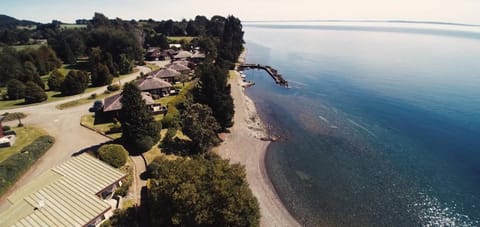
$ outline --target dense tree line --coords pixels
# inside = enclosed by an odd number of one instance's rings
[[[0,53],[0,86],[7,86],[7,91],[5,99],[15,100],[25,98],[25,102],[28,103],[40,102],[46,100],[47,96],[44,91],[45,85],[40,76],[46,74],[55,69],[61,66],[61,61],[57,57],[54,51],[48,47],[42,46],[37,49],[26,49],[18,51],[10,47],[4,47]]]
[[[17,52],[14,48],[8,47],[3,48],[0,53],[0,86],[4,86],[10,79],[16,79],[25,83],[28,81],[32,81],[43,88],[44,86],[40,79],[40,75],[44,75],[61,66],[61,61],[57,57],[55,52],[51,48],[44,46],[37,49],[25,49]]]

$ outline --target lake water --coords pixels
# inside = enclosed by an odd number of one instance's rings
[[[246,91],[255,102],[262,118],[269,126],[270,133],[280,136],[280,141],[271,144],[267,157],[267,169],[275,187],[288,208],[300,222],[308,226],[480,226],[480,28],[463,26],[384,23],[248,23],[244,24],[246,45],[248,50],[247,62],[270,65],[279,70],[290,83],[291,89],[277,87],[265,71],[246,70],[247,79],[257,84]]]

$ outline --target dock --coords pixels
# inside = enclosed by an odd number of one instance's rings
[[[245,69],[260,69],[264,70],[274,79],[275,83],[283,87],[288,87],[288,81],[286,81],[278,71],[272,67],[267,65],[255,64],[243,64],[238,67],[242,70]]]

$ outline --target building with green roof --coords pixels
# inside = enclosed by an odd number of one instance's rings
[[[105,215],[112,207],[106,200],[111,199],[113,193],[120,182],[127,175],[88,154],[82,154],[49,170],[41,175],[33,181],[16,191],[8,197],[9,207],[0,214],[0,226],[95,226],[105,219]]]

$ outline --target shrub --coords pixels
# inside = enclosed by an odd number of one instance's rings
[[[7,159],[0,163],[0,194],[4,193],[8,188],[12,186],[16,181],[25,171],[29,169],[32,164],[38,159],[52,146],[54,142],[54,138],[50,136],[41,136],[30,144],[21,149],[21,151],[7,158]]]
[[[117,195],[123,197],[127,195],[129,189],[132,184],[133,178],[133,170],[131,166],[127,165],[121,168],[127,171],[127,175],[122,181],[122,185],[115,190],[115,195]],[[124,172],[123,170],[122,172]]]
[[[94,93],[90,95],[88,99],[96,99],[97,98],[97,94],[95,93]]]
[[[49,77],[47,83],[50,90],[59,91],[61,90],[61,87],[65,77],[60,71],[56,70],[54,70]]]
[[[108,129],[107,134],[121,133],[122,132],[122,128],[121,125],[117,125],[115,124],[111,126],[110,125],[109,131]]]
[[[180,117],[180,113],[177,108],[173,105],[169,105],[168,111],[166,115],[163,117],[162,122],[162,126],[164,127],[173,128],[171,127],[177,128],[179,127]]]
[[[24,98],[26,86],[20,81],[15,79],[12,79],[8,81],[7,86],[7,94],[9,99],[11,100],[15,100]]]
[[[169,141],[173,140],[173,139],[176,135],[177,129],[173,127],[172,127],[168,128],[168,129],[165,136],[164,140]]]
[[[36,103],[41,102],[47,100],[48,96],[47,95],[44,91],[43,89],[33,82],[30,81],[26,83],[25,97],[24,98],[26,103]]]
[[[151,136],[138,136],[128,143],[127,142],[126,144],[124,140],[124,146],[128,149],[129,154],[134,155],[139,155],[151,149],[151,147],[155,144]]]
[[[87,88],[89,79],[88,75],[85,72],[77,70],[71,70],[67,75],[63,82],[61,87],[61,91],[63,95],[73,95],[83,93],[86,88]]]
[[[11,130],[10,126],[5,125],[5,126],[2,127],[2,130],[5,131],[10,131]]]
[[[118,168],[122,166],[126,163],[128,157],[128,153],[124,148],[123,146],[116,144],[108,144],[100,147],[98,150],[99,155],[101,160],[105,161],[107,163],[116,168]]]
[[[116,91],[120,90],[120,85],[118,84],[112,84],[108,86],[107,85],[107,90],[111,91],[114,92],[112,91]]]

